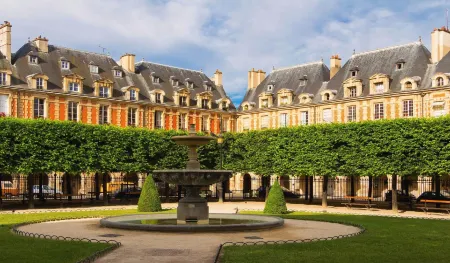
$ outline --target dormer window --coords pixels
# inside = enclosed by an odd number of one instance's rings
[[[36,78],[36,89],[40,90],[44,89],[44,79],[42,78]]]
[[[282,98],[281,96],[281,104],[284,105],[288,104],[288,97],[287,96],[283,96]]]
[[[122,77],[122,71],[120,70],[114,70],[114,76],[120,78]]]
[[[249,106],[248,105],[244,105],[244,110],[248,110],[249,108]]]
[[[38,57],[33,55],[30,55],[29,58],[29,63],[32,64],[38,64]]]
[[[267,90],[269,91],[273,91],[274,85],[270,84],[269,86],[268,84]]]
[[[404,67],[405,61],[402,59],[401,59],[397,61],[396,64],[396,70],[402,70]]]
[[[7,85],[7,76],[6,72],[0,72],[0,85]]]
[[[212,86],[208,85],[206,85],[206,91],[212,91]]]
[[[161,93],[155,93],[155,102],[161,104],[162,102],[161,96],[162,98]]]
[[[349,89],[349,97],[356,97],[357,95],[357,90],[356,86],[351,87],[347,88]]]
[[[330,94],[329,93],[325,93],[324,95],[324,99],[325,101],[329,101],[330,99]]]
[[[98,66],[94,65],[95,64],[90,64],[89,67],[90,73],[93,73],[98,74]]]
[[[202,99],[202,108],[204,109],[208,109],[209,107],[209,100],[207,99]]]
[[[262,99],[261,102],[262,102],[261,107],[263,108],[267,108],[268,106],[268,99]]]
[[[131,101],[136,101],[137,99],[137,95],[136,90],[132,89],[130,90],[129,91],[129,96]]]
[[[436,80],[436,85],[439,86],[444,86],[444,79],[441,77],[437,77]]]
[[[185,84],[186,87],[190,89],[194,88],[193,87],[193,83],[188,81],[186,81]]]
[[[69,82],[69,91],[72,92],[79,92],[79,84],[76,82]]]
[[[357,75],[357,71],[351,71],[351,75],[352,77],[356,77]]]
[[[160,78],[156,76],[152,76],[152,82],[156,84],[156,83],[160,83]]]
[[[170,79],[171,79],[171,85],[175,87],[178,87],[179,85],[179,81],[172,76]]]
[[[62,60],[61,63],[61,69],[68,69],[66,70],[70,69],[70,62],[66,61],[67,60]]]
[[[222,102],[222,110],[227,110],[228,107],[226,106],[228,106],[226,101]]]
[[[321,95],[322,101],[330,101],[334,99],[334,97],[337,93],[337,91],[335,90],[325,90],[321,92]]]
[[[109,97],[109,88],[107,87],[102,87],[104,86],[100,87],[99,88],[99,96],[105,98]]]
[[[375,83],[375,93],[378,94],[384,93],[384,83],[382,82],[377,82],[379,83]]]
[[[180,96],[179,99],[179,105],[182,106],[187,106],[187,97],[185,96]]]
[[[408,81],[406,82],[405,83],[405,90],[411,90],[412,88],[412,82]]]
[[[302,86],[305,86],[307,83],[307,75],[304,75],[303,77],[298,80],[300,80],[300,84],[298,85]]]

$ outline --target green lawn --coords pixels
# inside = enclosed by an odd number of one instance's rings
[[[354,263],[403,262],[431,263],[450,262],[450,221],[411,219],[348,215],[319,214],[303,213],[295,213],[283,216],[284,218],[314,220],[322,220],[346,222],[362,225],[366,228],[366,232],[359,236],[337,240],[298,244],[274,245],[265,245],[238,247],[237,246],[225,247],[222,263],[244,262],[248,263],[303,262],[313,263],[320,262],[337,262],[341,263],[350,262]]]
[[[69,218],[93,216],[111,216],[137,213],[137,210],[114,210],[110,211],[90,211],[70,212],[23,214],[0,214],[0,262],[41,263],[50,263],[54,262],[60,263],[64,262],[71,263],[76,262],[92,254],[109,246],[110,245],[82,242],[76,242],[49,240],[43,239],[24,237],[16,235],[11,232],[11,227],[15,224],[33,221],[42,220]]]

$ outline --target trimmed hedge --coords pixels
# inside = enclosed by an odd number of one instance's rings
[[[283,192],[277,180],[271,187],[269,192],[268,197],[265,203],[264,213],[269,214],[284,214],[288,212]]]
[[[161,203],[159,193],[153,178],[150,174],[146,179],[143,186],[138,203],[138,211],[141,212],[155,212],[162,211]]]

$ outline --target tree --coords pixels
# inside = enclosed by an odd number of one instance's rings
[[[138,211],[141,212],[155,212],[160,211],[162,210],[160,198],[158,190],[153,179],[152,175],[148,175],[146,179],[143,187],[141,193],[138,203]]]
[[[287,213],[287,209],[285,200],[283,192],[277,180],[273,185],[270,189],[268,197],[265,204],[264,213],[271,214],[283,214]]]

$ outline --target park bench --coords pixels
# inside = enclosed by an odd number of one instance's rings
[[[424,206],[417,207],[427,214],[430,210],[441,211],[445,211],[449,214],[450,214],[450,201],[440,200],[431,200],[423,199],[425,200],[420,200],[421,203],[424,203]],[[428,204],[438,204],[449,205],[448,207],[431,207],[426,205]]]
[[[340,203],[351,209],[353,207],[358,206],[367,208],[369,210],[373,207],[377,205],[371,203],[372,198],[371,197],[355,196],[346,196],[344,197],[348,199],[348,202],[344,203]],[[358,202],[352,202],[352,200],[354,200]]]

